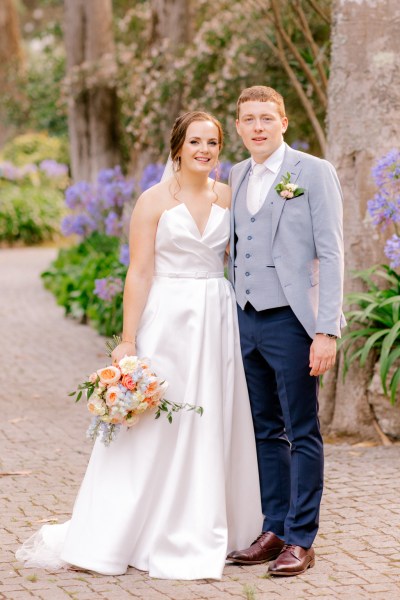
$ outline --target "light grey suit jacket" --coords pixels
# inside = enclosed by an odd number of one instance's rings
[[[343,201],[341,189],[334,167],[327,161],[299,151],[294,150],[285,143],[285,156],[277,177],[268,193],[266,201],[273,202],[272,219],[272,255],[278,276],[288,302],[297,317],[312,339],[316,332],[331,333],[340,337],[342,328],[346,323],[342,312],[344,260],[343,243]],[[236,242],[235,233],[235,203],[247,201],[241,185],[251,167],[251,160],[247,159],[231,168],[230,183],[233,192],[231,216],[231,230],[229,272],[230,281],[235,285],[234,267]],[[274,188],[288,171],[291,175],[290,181],[305,189],[304,194],[290,199],[283,199]]]

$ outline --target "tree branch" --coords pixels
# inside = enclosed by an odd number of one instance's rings
[[[281,40],[278,35],[277,42],[278,40],[278,46],[277,48],[267,36],[265,41],[271,50],[281,63],[288,75],[300,99],[309,118],[319,143],[323,155],[325,155],[326,149],[326,137],[322,127],[319,122],[313,107],[294,71],[287,60],[284,48]]]
[[[282,23],[279,6],[277,0],[271,0],[271,6],[274,16],[273,21],[278,35],[284,42],[298,62],[305,75],[314,89],[323,107],[327,108],[327,97],[326,95],[317,81],[308,65],[301,55],[296,46],[288,35]]]
[[[331,24],[331,19],[330,15],[328,15],[318,6],[318,2],[314,0],[306,0],[315,12],[329,25]]]
[[[321,58],[323,57],[321,50],[315,42],[314,37],[312,33],[307,19],[302,7],[300,0],[291,0],[291,3],[294,9],[298,16],[303,29],[304,36],[309,44],[314,60],[314,64],[318,71],[321,81],[322,86],[324,93],[326,93],[328,82],[327,76],[323,66]]]

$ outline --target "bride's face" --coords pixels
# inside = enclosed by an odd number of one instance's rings
[[[186,135],[179,155],[181,159],[181,168],[196,172],[211,172],[216,165],[218,158],[220,149],[219,142],[219,134],[217,126],[210,121],[194,121],[187,127]]]

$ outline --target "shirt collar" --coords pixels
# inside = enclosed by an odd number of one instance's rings
[[[263,163],[266,168],[275,174],[277,173],[283,163],[285,151],[285,143],[283,142]],[[251,168],[253,168],[256,163],[252,157],[251,160]]]

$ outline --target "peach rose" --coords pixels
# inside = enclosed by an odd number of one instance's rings
[[[92,399],[92,397],[88,402],[87,406],[89,411],[93,414],[98,416],[102,416],[106,413],[106,409],[103,402],[100,398],[96,398]]]
[[[105,394],[106,403],[108,406],[112,406],[116,404],[116,403],[119,398],[121,392],[118,386],[112,386],[110,387],[109,387]]]
[[[132,379],[132,377],[128,374],[126,374],[122,376],[121,384],[130,390],[134,390],[136,388],[136,384]]]
[[[97,373],[100,379],[100,382],[104,384],[109,386],[115,383],[120,380],[121,375],[121,371],[117,367],[113,366],[108,366],[98,370]]]

